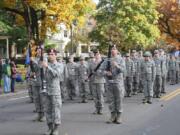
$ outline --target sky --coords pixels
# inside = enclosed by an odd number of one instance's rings
[[[99,1],[100,0],[92,0],[97,4]]]

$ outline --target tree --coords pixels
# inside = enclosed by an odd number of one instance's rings
[[[97,21],[97,26],[90,36],[91,37],[95,40],[97,41],[99,39],[100,44],[106,44],[110,40],[122,49],[125,50],[132,48],[136,48],[139,47],[139,48],[148,46],[154,43],[159,36],[160,34],[157,25],[159,17],[159,14],[156,9],[156,0],[100,0],[100,2],[98,6],[97,7],[97,12],[95,16]],[[93,35],[96,34],[97,36]]]
[[[159,27],[162,33],[162,39],[163,39],[169,44],[176,46],[178,50],[178,48],[180,45],[180,10],[179,5],[177,0],[159,0],[159,5],[158,10],[162,15],[160,19],[159,20]]]
[[[43,40],[45,39],[47,31],[56,32],[56,25],[62,22],[66,24],[68,27],[72,22],[72,21],[76,19],[79,23],[77,24],[82,24],[84,15],[90,10],[94,7],[94,5],[91,0],[37,0],[1,0],[0,5],[1,5],[1,9],[11,12],[16,15],[17,21],[21,24],[24,22],[28,31],[29,39],[33,38],[39,40],[39,38]]]

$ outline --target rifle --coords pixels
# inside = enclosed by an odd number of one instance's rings
[[[108,52],[108,59],[107,64],[106,71],[109,71],[110,73],[111,69],[111,60],[110,62],[111,56],[111,50],[113,46],[111,42],[109,43]],[[112,78],[112,76],[107,76],[108,80],[111,80]]]
[[[43,67],[41,67],[40,72],[41,79],[42,89],[43,91],[46,90],[46,81],[44,77],[44,72]],[[44,46],[43,41],[41,41],[39,42],[39,46],[41,50],[41,52],[40,61],[43,62],[44,60],[43,53],[44,55],[43,51],[44,53]]]
[[[32,77],[30,78],[36,79],[36,75],[35,77],[34,72],[35,72],[32,60],[30,60],[30,66],[31,72],[34,74],[30,76]],[[28,44],[28,50],[29,52],[28,51],[29,54],[30,59],[32,56],[31,43],[30,41]]]
[[[93,71],[96,72],[100,67],[104,61],[104,59],[101,60],[101,61],[96,67]],[[94,73],[93,72],[88,75],[88,80]]]

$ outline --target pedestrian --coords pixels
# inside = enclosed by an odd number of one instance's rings
[[[88,87],[89,83],[89,82],[86,81],[88,77],[89,72],[89,68],[87,62],[86,62],[84,57],[82,55],[80,58],[80,62],[78,68],[78,72],[79,88],[81,100],[81,103],[85,103],[89,102],[87,100],[87,96],[89,85]]]
[[[38,115],[34,120],[35,121],[43,122],[44,114],[44,101],[43,103],[44,99],[42,98],[44,98],[42,86],[42,82],[41,73],[42,73],[41,71],[42,69],[40,57],[41,57],[41,51],[42,51],[40,47],[37,47],[36,50],[36,56],[35,58],[31,57],[32,68],[34,69],[31,69],[32,73],[32,87],[33,95],[33,99],[35,106],[35,110],[37,111]]]
[[[93,93],[93,83],[94,81],[92,76],[90,79],[89,77],[89,97],[90,95],[89,99],[92,100],[93,100],[93,96],[94,98]],[[90,53],[89,51],[89,58],[88,63],[89,67],[93,64],[95,60],[94,55],[95,54],[91,51]]]
[[[30,65],[27,65],[26,70],[26,84],[29,96],[30,100],[30,103],[33,103],[34,102],[33,97],[32,83],[32,81],[31,74],[32,74],[31,70]]]
[[[159,53],[161,61],[162,61],[162,80],[161,89],[161,93],[164,94],[166,93],[166,80],[168,76],[168,65],[169,61],[168,63],[169,59],[167,55],[166,57],[164,50],[163,49],[159,49]]]
[[[14,62],[15,61],[11,61],[11,92],[15,93],[13,92],[15,92],[15,88],[16,76],[17,71],[16,66]]]
[[[170,85],[174,85],[176,82],[176,60],[174,55],[172,53],[170,56],[169,64],[168,62],[168,67],[170,79]]]
[[[134,63],[134,67],[133,80],[132,88],[133,92],[133,95],[136,95],[138,91],[139,93],[140,89],[139,91],[140,79],[139,75],[140,71],[140,57],[137,56],[137,54],[136,50],[132,50],[131,58]]]
[[[151,53],[148,51],[147,50],[144,54],[144,60],[141,65],[141,77],[143,81],[144,95],[143,103],[147,103],[152,104],[153,90],[153,85],[155,78],[156,72],[155,65],[154,61],[151,60]]]
[[[180,61],[178,55],[176,58],[176,84],[180,83],[179,82],[180,70]]]
[[[161,90],[162,80],[162,72],[163,68],[162,70],[162,64],[163,64],[161,59],[159,55],[159,51],[157,50],[155,50],[154,53],[154,61],[156,69],[156,74],[153,88],[154,92],[153,97],[156,98],[160,98],[161,94]]]
[[[47,88],[45,96],[46,96],[45,101],[45,107],[46,119],[48,127],[48,131],[44,134],[49,135],[58,135],[58,130],[61,123],[61,110],[62,102],[61,98],[60,81],[60,76],[62,75],[63,71],[60,64],[56,61],[57,51],[54,49],[50,49],[47,51],[48,55],[49,63],[45,62],[46,61],[42,62],[42,66],[46,69],[45,76],[47,84]]]
[[[68,75],[67,82],[67,87],[68,95],[71,101],[72,100],[77,96],[78,96],[79,92],[78,85],[78,65],[75,61],[74,63],[74,58],[75,57],[71,56],[68,58],[68,62],[66,66],[67,66]]]
[[[133,78],[133,77],[135,73],[135,68],[134,63],[130,58],[130,56],[128,52],[125,57],[126,57],[125,61],[126,67],[125,79],[125,83],[126,97],[131,97],[132,92]],[[137,90],[136,90],[132,93],[135,94],[136,94]],[[137,82],[139,78],[135,80]],[[136,85],[138,86],[138,82]]]
[[[121,124],[122,122],[122,116],[123,108],[122,108],[124,93],[124,79],[123,75],[125,68],[125,62],[123,58],[119,56],[118,55],[118,51],[116,47],[114,45],[111,50],[111,57],[108,61],[110,61],[110,71],[108,70],[105,71],[106,76],[108,79],[107,78],[108,88],[108,92],[107,96],[109,105],[109,108],[111,115],[110,119],[106,122],[108,123],[112,123]],[[107,67],[109,65],[107,61]]]
[[[6,58],[5,63],[3,66],[3,73],[4,87],[4,93],[9,93],[10,91],[10,82],[11,72],[11,68],[9,63],[9,59],[7,59]]]
[[[67,91],[67,87],[66,87],[68,75],[68,73],[67,69],[66,64],[63,60],[63,58],[60,54],[57,58],[58,63],[62,66],[63,72],[63,73],[60,77],[60,84],[61,94],[62,102],[64,102]]]
[[[104,103],[104,95],[103,97],[105,87],[104,86],[105,82],[104,73],[104,68],[103,63],[101,64],[99,68],[95,71],[96,67],[99,65],[102,60],[101,55],[99,52],[100,51],[96,51],[95,53],[94,51],[95,56],[95,60],[89,65],[90,67],[89,66],[90,71],[90,75],[91,73],[93,74],[90,79],[92,82],[91,86],[92,84],[91,88],[92,86],[93,97],[95,105],[95,112],[94,110],[93,114],[99,114],[99,115],[103,114],[102,109],[103,111]]]

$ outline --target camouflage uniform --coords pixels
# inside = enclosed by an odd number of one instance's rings
[[[119,65],[118,66],[111,66],[111,72],[112,74],[110,81],[108,78],[107,82],[108,84],[108,88],[107,92],[108,92],[107,96],[109,104],[109,109],[111,113],[111,117],[108,123],[111,122],[118,122],[119,125],[119,120],[121,115],[123,111],[122,105],[124,94],[124,79],[123,75],[125,68],[125,63],[124,59],[118,56],[114,57],[113,56],[110,60],[111,64],[112,65],[113,62],[115,62]]]
[[[35,75],[32,79],[32,86],[33,94],[33,98],[35,105],[36,110],[38,114],[38,116],[37,120],[40,121],[41,121],[44,115],[44,106],[43,104],[44,100],[44,96],[42,92],[42,86],[41,73],[41,69],[42,67],[40,65],[40,58],[37,57],[36,59],[32,61],[33,68],[35,73]]]
[[[145,95],[144,103],[152,103],[151,98],[152,100],[153,94],[153,83],[155,79],[156,70],[155,68],[155,64],[152,60],[148,59],[149,60],[144,60],[141,65],[141,77],[143,81],[144,89],[144,97]],[[145,52],[144,57],[149,57],[151,56],[150,52]]]
[[[77,80],[78,76],[78,71],[77,73],[78,64],[74,62],[69,62],[68,64],[67,62],[66,68],[67,66],[68,76],[67,81],[68,95],[71,100],[73,99],[73,97],[78,95],[79,94],[78,83],[78,78]]]
[[[89,69],[88,65],[84,60],[84,58],[81,58],[79,59],[84,61],[83,65],[81,62],[80,65],[78,67],[78,71],[79,85],[80,95],[82,99],[82,103],[86,103],[87,101],[87,94],[89,86],[88,87],[89,83],[86,81],[89,73]]]
[[[66,86],[68,75],[66,64],[66,62],[65,64],[62,60],[60,61],[61,60],[58,61],[59,63],[62,67],[61,69],[63,69],[63,72],[61,76],[60,77],[60,84],[61,94],[62,102],[65,102],[62,100],[64,100],[66,93]]]
[[[179,83],[180,69],[180,60],[178,56],[176,59],[176,83]]]
[[[102,114],[102,109],[104,106],[104,99],[103,95],[104,91],[104,82],[105,84],[104,72],[103,70],[104,68],[102,63],[101,65],[97,71],[95,73],[94,70],[96,68],[100,61],[95,60],[95,61],[91,63],[90,68],[90,73],[93,73],[93,75],[90,79],[92,80],[93,86],[92,85],[93,90],[93,94],[95,105],[96,110],[95,110],[94,114]]]
[[[154,97],[155,97],[159,98],[160,96],[162,81],[162,63],[161,59],[157,56],[153,58],[155,59],[154,60],[156,68],[156,75],[154,83],[154,89],[153,87],[154,91]],[[154,53],[159,53],[157,51]]]
[[[60,81],[60,76],[62,75],[63,71],[63,69],[61,65],[57,62],[55,63],[48,63],[48,67],[46,69],[45,75],[47,84],[46,97],[45,106],[45,110],[47,123],[50,129],[55,128],[53,129],[57,131],[57,125],[60,125],[61,123],[61,105],[62,107],[61,92],[59,83]]]
[[[135,72],[135,68],[134,63],[130,58],[128,58],[125,60],[126,68],[125,83],[125,88],[126,92],[127,96],[126,94],[127,97],[131,97],[132,87],[133,80],[133,76]],[[130,57],[129,54],[126,54],[126,57]]]
[[[133,89],[133,94],[136,95],[139,89],[140,77],[139,79],[140,67],[140,61],[137,57],[136,55],[132,57],[131,58],[134,63],[134,69],[135,67],[134,71],[135,69],[133,76],[133,87],[132,85]],[[135,51],[132,52],[135,53]]]
[[[168,70],[168,62],[167,57],[163,54],[159,56],[161,57],[160,58],[162,62],[162,80],[161,89],[161,93],[165,93],[167,91],[165,89],[167,76]],[[163,52],[165,52],[161,49],[158,51]]]
[[[175,56],[170,56],[170,59],[168,63],[168,67],[170,78],[170,84],[173,85],[175,84],[176,78],[176,61],[174,57]]]
[[[31,104],[33,101],[33,95],[32,86],[32,82],[31,73],[30,66],[28,66],[27,69],[26,78],[26,82],[29,96]]]
[[[89,79],[89,91],[90,89],[89,93],[90,95],[90,99],[94,98],[93,97],[93,77]],[[89,59],[88,62],[89,68],[91,64],[92,65],[94,62],[94,58],[93,57]]]

